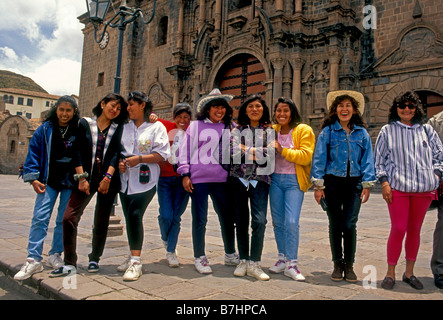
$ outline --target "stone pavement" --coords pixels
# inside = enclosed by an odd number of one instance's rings
[[[443,300],[443,291],[435,287],[429,265],[432,248],[433,232],[436,220],[436,210],[428,211],[422,230],[421,245],[415,271],[416,276],[424,282],[424,290],[416,291],[400,280],[406,264],[402,260],[397,268],[397,283],[394,290],[388,291],[379,287],[386,271],[386,242],[390,225],[386,204],[381,200],[381,194],[373,193],[368,203],[362,206],[358,227],[358,243],[355,270],[360,280],[354,284],[344,281],[336,283],[329,279],[332,266],[328,235],[328,224],[326,215],[314,201],[313,194],[310,190],[305,196],[300,223],[299,268],[306,277],[306,282],[296,282],[281,274],[270,274],[271,281],[261,282],[249,277],[238,278],[233,276],[234,267],[223,265],[223,250],[218,220],[211,206],[207,229],[207,255],[213,269],[213,275],[201,275],[194,269],[192,248],[190,207],[182,217],[182,228],[177,249],[181,264],[179,268],[168,268],[157,222],[158,211],[157,198],[153,199],[144,216],[144,226],[145,236],[142,257],[144,275],[136,282],[125,282],[115,268],[129,255],[126,233],[120,236],[108,237],[99,273],[91,274],[86,271],[88,261],[87,256],[91,248],[91,229],[94,198],[80,221],[78,237],[78,272],[75,277],[63,278],[49,278],[49,268],[20,283],[46,297],[52,299],[95,300],[194,300],[224,300],[229,301],[244,300],[291,300]],[[32,187],[11,175],[0,175],[0,271],[11,277],[19,270],[26,258],[27,241],[35,197]],[[265,272],[275,262],[277,253],[269,212],[262,262]],[[54,223],[52,218],[44,249],[44,259],[50,247]],[[121,206],[117,206],[116,213],[124,222]]]

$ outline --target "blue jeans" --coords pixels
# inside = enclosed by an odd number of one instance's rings
[[[286,259],[291,260],[298,260],[299,233],[299,222],[301,209],[304,198],[304,192],[300,190],[296,174],[277,174],[275,173],[271,175],[270,196],[270,201],[271,213],[274,227],[274,231],[278,252],[285,255]]]
[[[159,208],[159,214],[158,219],[162,240],[167,242],[167,252],[175,252],[178,240],[180,229],[181,217],[186,209],[189,199],[189,193],[183,189],[182,178],[177,176],[172,176],[170,177],[160,177],[158,182],[157,189]]]
[[[28,257],[33,258],[37,261],[41,261],[44,241],[47,235],[48,227],[54,206],[58,196],[60,194],[59,204],[55,224],[51,249],[48,254],[51,255],[57,253],[61,254],[63,251],[63,228],[62,224],[64,213],[72,191],[71,189],[63,189],[58,191],[47,185],[44,193],[37,195],[35,203],[32,221],[28,243]]]
[[[194,257],[197,258],[201,256],[205,256],[205,239],[208,209],[208,197],[210,196],[213,203],[214,209],[217,214],[221,228],[221,233],[224,245],[225,253],[230,254],[235,253],[235,225],[233,213],[229,211],[227,188],[226,183],[201,183],[193,185],[194,189],[190,196],[192,200],[191,210],[192,214],[192,237],[193,241]]]

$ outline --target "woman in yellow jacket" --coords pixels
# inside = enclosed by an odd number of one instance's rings
[[[279,98],[274,109],[274,120],[277,124],[273,126],[277,133],[275,144],[276,155],[275,160],[275,172],[271,175],[270,196],[270,206],[278,252],[278,261],[268,270],[273,273],[283,273],[287,276],[297,281],[305,281],[304,277],[298,269],[299,221],[304,194],[311,187],[310,176],[310,168],[315,145],[315,136],[311,127],[301,123],[301,118],[293,101],[285,98]]]

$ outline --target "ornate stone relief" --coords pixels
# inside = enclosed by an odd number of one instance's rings
[[[431,58],[443,58],[443,42],[438,41],[434,33],[429,29],[421,27],[420,28],[416,28],[408,32],[403,38],[399,48],[392,56],[390,60],[391,64],[394,65],[401,64],[407,62],[416,62]]]

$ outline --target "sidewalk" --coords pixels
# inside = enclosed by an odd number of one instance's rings
[[[190,203],[182,219],[182,227],[177,250],[181,264],[179,268],[168,268],[157,222],[158,210],[157,197],[153,199],[144,216],[145,239],[142,256],[143,276],[136,282],[124,282],[116,268],[129,254],[126,235],[108,237],[99,273],[91,274],[86,271],[88,261],[87,257],[91,247],[91,228],[95,198],[86,210],[79,225],[78,244],[78,274],[73,278],[49,278],[49,267],[21,284],[51,299],[94,300],[309,300],[443,300],[443,291],[435,287],[429,265],[432,248],[433,233],[437,215],[436,210],[429,211],[423,226],[421,244],[414,274],[424,283],[424,290],[418,292],[400,280],[404,269],[404,260],[397,268],[397,283],[393,291],[383,290],[380,285],[386,271],[386,244],[390,223],[386,205],[379,194],[372,193],[369,202],[362,206],[358,227],[358,243],[355,270],[360,280],[354,284],[344,281],[336,283],[329,279],[332,266],[328,235],[328,224],[326,215],[314,201],[313,194],[310,190],[305,196],[300,224],[299,268],[306,278],[306,282],[296,282],[281,274],[270,274],[271,280],[264,283],[249,277],[238,278],[233,276],[234,267],[223,265],[223,249],[218,220],[210,205],[206,239],[207,255],[213,270],[212,275],[201,275],[194,269],[191,232]],[[0,175],[0,271],[11,277],[20,269],[27,256],[27,241],[35,197],[32,187],[11,175]],[[265,273],[276,260],[277,251],[273,233],[270,212],[268,218],[262,264]],[[44,258],[46,259],[52,238],[54,214],[44,248]],[[117,206],[116,215],[124,221],[121,207]]]

